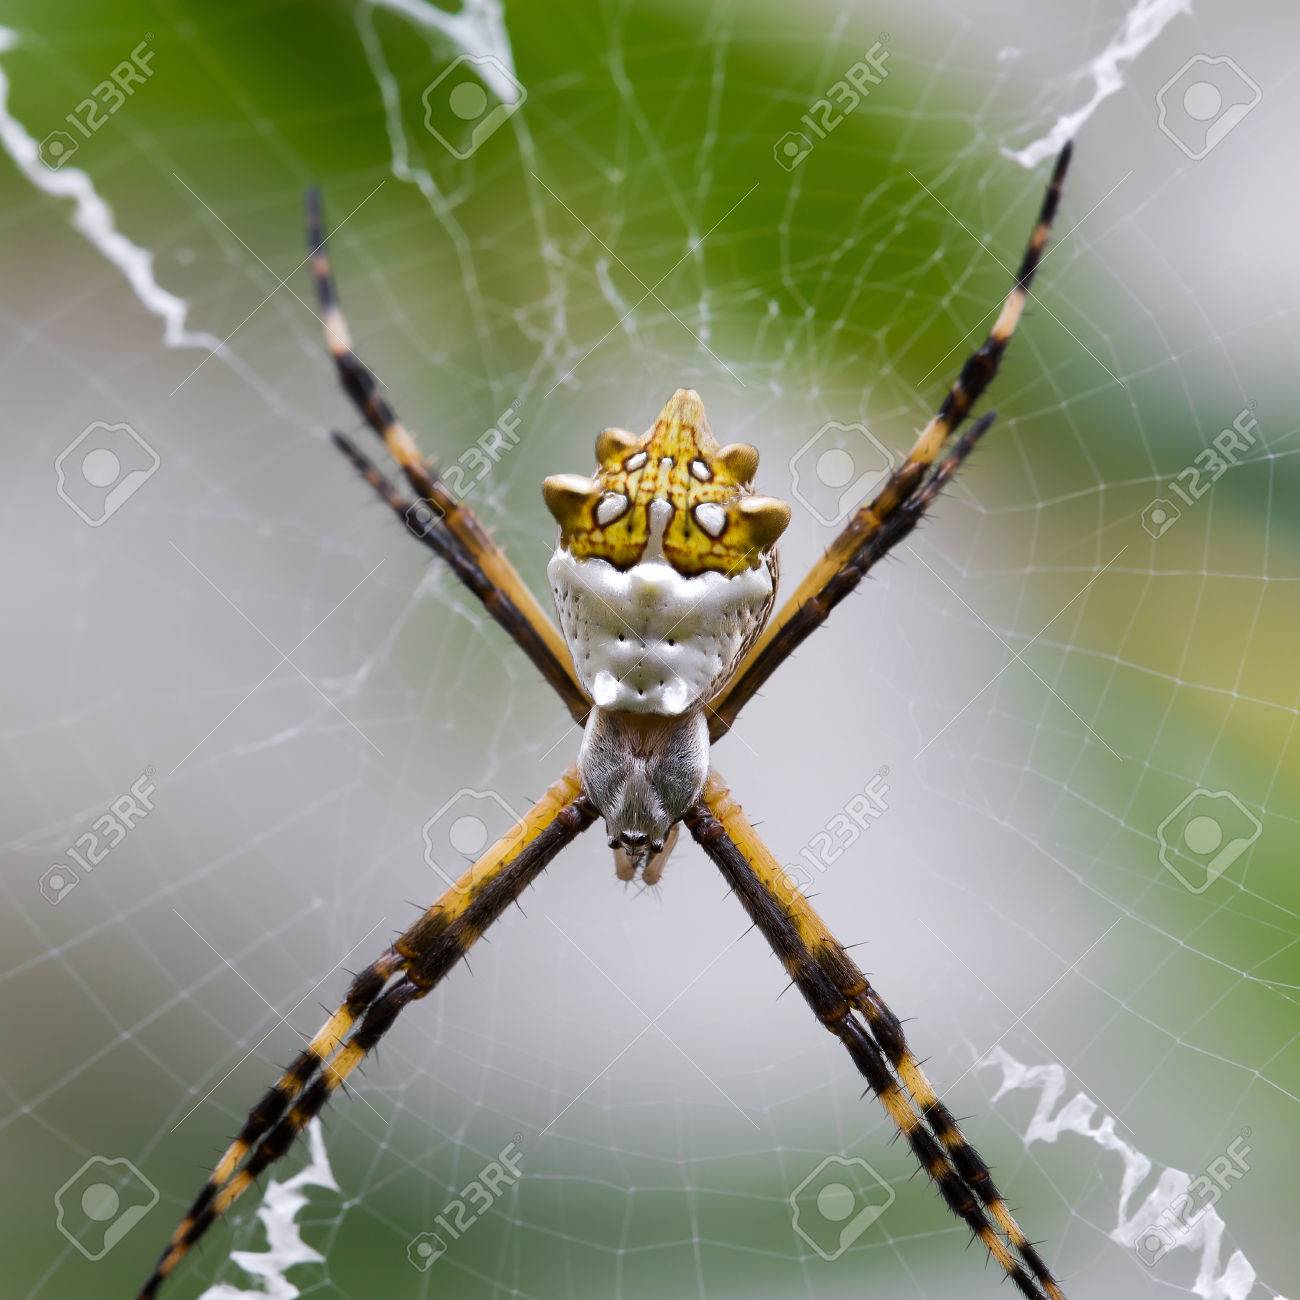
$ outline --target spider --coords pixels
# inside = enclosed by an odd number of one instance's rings
[[[547,569],[560,620],[558,630],[474,515],[426,461],[354,350],[336,297],[318,193],[307,195],[309,250],[326,340],[345,392],[387,449],[413,495],[404,494],[341,432],[332,440],[413,536],[448,565],[541,672],[584,733],[577,762],[373,963],[354,977],[340,1006],[254,1107],[178,1227],[139,1296],[148,1300],[212,1224],[282,1155],[407,1008],[424,997],[452,970],[478,938],[576,836],[602,816],[620,879],[656,882],[683,824],[719,870],[820,1021],[842,1044],[944,1200],[1027,1298],[1063,1300],[1062,1291],[913,1055],[898,1019],[781,868],[708,760],[710,745],[729,730],[743,706],[880,558],[911,532],[993,422],[992,412],[957,433],[994,376],[1023,309],[1058,206],[1072,146],[1066,144],[1056,162],[1013,286],[985,342],[968,359],[907,457],[850,521],[776,614],[777,541],[790,520],[790,506],[752,491],[759,454],[746,444],[717,445],[696,392],[677,390],[644,436],[611,427],[597,437],[594,476],[556,475],[543,482],[544,500],[559,526],[559,543]]]

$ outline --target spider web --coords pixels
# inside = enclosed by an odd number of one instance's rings
[[[331,212],[336,273],[357,343],[426,447],[448,465],[516,414],[520,435],[470,499],[538,592],[553,538],[535,487],[543,474],[589,466],[593,433],[610,422],[642,429],[675,386],[699,388],[718,434],[760,446],[762,489],[797,500],[782,564],[789,583],[834,535],[808,502],[826,425],[861,426],[901,451],[997,313],[1060,136],[1080,141],[1055,244],[990,401],[1000,420],[935,516],[774,680],[716,755],[737,794],[899,1013],[929,1071],[1074,1295],[1294,1296],[1291,1149],[1297,1126],[1296,476],[1294,182],[1287,167],[1297,96],[1294,13],[1245,28],[1231,7],[1139,0],[1047,14],[1032,6],[498,5],[482,0],[451,16],[419,0],[224,8],[128,0],[81,13],[16,2],[0,50],[4,209],[8,669],[1,731],[7,776],[0,1143],[16,1194],[4,1222],[7,1295],[128,1294],[246,1109],[357,968],[441,888],[421,828],[447,808],[524,807],[572,757],[579,738],[534,672],[337,461],[325,433],[359,427],[329,374],[302,264],[300,194],[319,180]],[[262,1200],[245,1199],[170,1288],[183,1296],[964,1296],[997,1285],[841,1059],[695,849],[680,846],[658,891],[624,890],[596,833],[579,842],[424,1005],[412,1011]],[[158,455],[158,469],[102,528],[87,526],[54,492],[53,461],[93,423],[128,424]],[[1262,98],[1203,159],[1159,127],[1159,95],[1196,55],[1231,58]],[[426,129],[424,92],[459,55],[490,56],[485,103],[519,108],[462,160]],[[827,1158],[849,1162],[862,1203],[891,1201],[830,1263],[792,1225],[789,1199]],[[55,1197],[118,1158],[119,1201],[159,1201],[96,1262],[57,1230]],[[154,51],[151,76],[54,171],[37,147],[141,41]],[[512,1143],[522,1175],[436,1260],[408,1251]],[[143,777],[155,806],[93,871],[71,872],[67,849]],[[884,77],[823,140],[802,118],[874,46]],[[1253,440],[1205,494],[1183,502],[1169,486],[1235,420]],[[1247,848],[1222,867],[1160,847],[1196,815]],[[1245,1148],[1213,1206],[1180,1223],[1184,1189]],[[66,1216],[84,1245],[120,1219],[72,1196]],[[1143,525],[1157,499],[1180,513],[1158,538]],[[792,131],[813,147],[788,170],[779,143]]]

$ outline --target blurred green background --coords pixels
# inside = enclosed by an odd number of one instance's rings
[[[302,191],[324,187],[337,277],[357,344],[428,451],[449,463],[512,410],[522,436],[471,499],[539,593],[553,537],[536,485],[547,472],[586,470],[600,427],[644,428],[676,386],[699,388],[719,436],[760,446],[760,489],[796,501],[782,566],[790,584],[831,538],[820,429],[859,425],[901,451],[997,313],[1046,177],[1011,158],[1092,96],[1090,63],[1118,41],[1117,87],[1083,123],[1054,249],[990,400],[999,422],[930,525],[899,551],[755,701],[717,759],[737,794],[882,990],[1072,1295],[1276,1295],[1296,1279],[1291,1158],[1297,1126],[1297,582],[1300,578],[1295,408],[1297,19],[1292,5],[1133,6],[620,3],[471,5],[453,20],[426,3],[8,3],[0,139],[5,593],[3,1013],[8,1048],[0,1075],[4,1296],[131,1296],[225,1139],[347,978],[441,888],[421,828],[464,798],[522,807],[570,760],[578,744],[543,684],[451,580],[429,566],[329,447],[329,428],[358,429],[326,363],[303,260]],[[999,1283],[920,1177],[836,1045],[818,1028],[700,854],[683,845],[657,892],[625,891],[596,832],[577,845],[439,992],[408,1013],[325,1128],[335,1187],[309,1187],[303,1234],[320,1258],[288,1273],[301,1294],[326,1296],[970,1296]],[[832,1263],[794,1232],[788,1198],[827,1157],[868,1161],[895,1199]],[[154,452],[158,470],[96,528],[57,495],[55,461],[85,428],[126,424]],[[1195,1231],[1143,1261],[1135,1248],[1165,1169],[1199,1173],[1245,1132],[1249,1167],[1216,1207],[1228,1229],[1206,1264]],[[524,1178],[424,1272],[407,1255],[452,1197],[513,1140]],[[250,1196],[173,1280],[176,1297],[262,1294],[229,1254],[267,1244]],[[1252,424],[1252,446],[1161,534],[1151,506],[1235,418]],[[157,809],[71,888],[66,850],[146,772]],[[823,872],[804,853],[883,768],[888,810]],[[823,140],[800,118],[875,45],[887,75]],[[492,52],[478,132],[449,111],[466,52]],[[111,114],[83,106],[98,84],[142,48],[147,75]],[[79,1199],[104,1159],[132,1162],[117,1208]],[[158,1201],[96,1261],[57,1226],[93,1246],[152,1188]],[[1182,91],[1207,79],[1224,97],[1199,113]],[[1043,1083],[998,1092],[1019,1062]],[[1200,818],[1170,862],[1160,844]]]

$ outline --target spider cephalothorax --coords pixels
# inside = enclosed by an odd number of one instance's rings
[[[748,444],[717,445],[697,392],[679,388],[644,437],[609,428],[596,439],[598,468],[593,476],[557,475],[544,481],[544,497],[561,530],[548,571],[563,634],[580,682],[595,705],[586,724],[579,764],[585,790],[605,820],[611,845],[626,852],[619,857],[620,876],[646,867],[663,850],[670,831],[700,795],[708,769],[708,728],[703,709],[733,673],[766,622],[774,600],[777,571],[775,543],[791,519],[787,503],[751,492],[759,454]]]
[[[1057,160],[1015,282],[986,340],[968,359],[903,462],[849,521],[769,622],[776,581],[776,542],[789,520],[789,506],[751,491],[758,453],[746,444],[717,446],[696,393],[679,389],[643,438],[611,428],[597,439],[598,468],[592,478],[564,475],[546,480],[544,498],[560,525],[560,543],[548,569],[562,628],[556,627],[472,511],[429,466],[351,345],[330,272],[318,195],[309,195],[309,244],[325,336],[343,387],[400,470],[416,501],[399,489],[341,432],[333,440],[412,536],[448,565],[554,689],[572,720],[586,725],[580,759],[371,964],[355,974],[343,1001],[254,1107],[170,1238],[138,1300],[150,1300],[201,1237],[280,1158],[379,1044],[402,1011],[437,988],[496,919],[599,814],[605,815],[621,879],[656,880],[682,824],[712,860],[819,1020],[838,1039],[944,1200],[1027,1300],[1065,1300],[1045,1260],[1018,1225],[989,1174],[909,1046],[901,1022],[764,843],[709,761],[709,744],[726,734],[744,705],[875,564],[911,532],[993,422],[992,412],[962,427],[994,376],[1022,313],[1058,204],[1070,152],[1068,144]]]

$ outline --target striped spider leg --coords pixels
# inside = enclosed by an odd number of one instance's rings
[[[569,651],[551,619],[467,504],[459,500],[420,452],[414,440],[380,390],[376,377],[357,355],[338,298],[329,261],[320,193],[313,188],[307,194],[308,244],[327,347],[335,363],[342,388],[385,447],[425,509],[420,512],[403,507],[409,531],[449,562],[457,575],[480,598],[493,618],[507,631],[561,697],[572,718],[583,723],[590,706],[576,680]],[[401,498],[346,435],[334,433],[334,443],[392,507]]]
[[[582,793],[576,769],[570,767],[508,832],[490,848],[371,965],[356,975],[342,1004],[257,1104],[173,1234],[153,1273],[139,1292],[139,1300],[150,1300],[194,1245],[264,1171],[289,1150],[298,1135],[379,1042],[405,1007],[430,993],[490,925],[534,882],[555,856],[595,819],[595,811]]]
[[[718,846],[714,821],[736,837],[753,833],[710,772],[707,703],[730,680],[770,614],[775,588],[775,544],[790,518],[789,506],[751,491],[758,453],[744,444],[717,445],[697,393],[679,389],[644,437],[606,432],[596,443],[599,467],[593,476],[558,475],[546,480],[543,494],[560,527],[560,543],[548,569],[563,630],[584,689],[593,702],[578,763],[583,789],[605,821],[610,841],[646,862],[665,845],[667,831],[683,820],[710,853]],[[900,1026],[800,896],[788,908],[800,924],[767,931],[785,953],[790,930],[825,964],[814,969],[812,955],[790,967],[813,1006],[844,1040],[945,1199],[1027,1296],[1060,1300],[1061,1293],[993,1187],[987,1167],[964,1139],[904,1044]],[[906,534],[992,421],[987,415],[947,452],[876,536],[883,545]],[[822,987],[834,962],[841,964],[829,1003]],[[785,876],[763,849],[762,869],[775,880]]]
[[[1063,1294],[1040,1255],[1019,1227],[994,1184],[987,1165],[965,1138],[948,1108],[942,1103],[906,1042],[901,1024],[758,836],[718,774],[711,771],[702,796],[684,820],[692,835],[719,869],[817,1017],[840,1040],[951,1211],[964,1222],[1025,1297],[1063,1300]],[[1008,1241],[1020,1258],[1008,1251]]]
[[[966,361],[936,412],[921,432],[905,461],[893,472],[870,503],[860,507],[790,597],[782,604],[711,711],[711,736],[715,740],[729,728],[741,708],[811,632],[825,622],[834,606],[854,589],[871,566],[911,530],[936,492],[927,490],[936,476],[934,465],[947,443],[992,381],[1021,316],[1058,207],[1073,147],[1067,142],[1057,158],[1013,286],[986,340]],[[956,462],[948,466],[946,477],[950,478],[975,445],[976,437],[955,443]],[[904,530],[889,529],[889,521],[900,513],[912,520]]]

